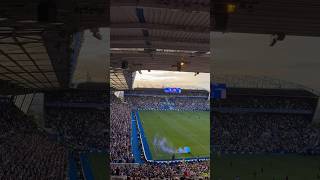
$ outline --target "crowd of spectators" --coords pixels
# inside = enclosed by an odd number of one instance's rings
[[[22,112],[12,103],[5,103],[1,102],[0,105],[0,163],[0,178],[5,180],[10,179],[50,179],[55,180],[66,179],[67,163],[67,151],[63,145],[50,141],[46,135],[41,131],[37,129],[37,127],[33,121],[31,121],[31,117],[29,117]]]
[[[106,93],[93,91],[82,91],[62,92],[46,94],[45,103],[45,126],[55,132],[58,136],[60,141],[63,141],[67,145],[79,150],[90,150],[107,151],[109,147],[108,139],[108,114],[106,110],[106,106],[102,103],[99,105],[100,102],[105,102]],[[90,103],[98,103],[98,106],[90,106]],[[52,102],[59,102],[55,104]]]
[[[164,98],[151,96],[127,96],[126,95],[125,100],[131,107],[134,107],[138,109],[145,110],[159,110],[161,106],[161,103],[163,103]]]
[[[320,147],[320,129],[313,127],[310,123],[310,117],[303,115],[281,114],[243,113],[245,114],[222,114],[214,115],[213,120],[213,131],[214,135],[213,144],[216,151],[244,153],[316,153],[320,153],[320,151],[315,150]]]
[[[186,111],[209,111],[210,109],[210,102],[208,98],[200,97],[195,97],[163,96],[133,96],[130,95],[126,96],[126,100],[131,106],[136,108],[140,110],[167,110]]]
[[[147,163],[138,165],[128,164],[114,164],[110,167],[112,168],[111,175],[114,176],[126,177],[128,179],[179,179],[182,177],[186,179],[209,179],[210,170],[209,167],[209,161],[204,161],[200,162],[196,161],[194,162],[190,162],[166,163],[159,164],[151,163]]]
[[[74,108],[70,107],[68,108],[50,107],[46,107],[45,112],[46,116],[46,127],[51,129],[56,132],[60,140],[64,142],[68,145],[80,150],[92,150],[107,151],[108,147],[107,113],[102,110],[90,108]]]
[[[48,102],[59,102],[78,103],[106,103],[108,98],[108,93],[104,92],[106,91],[99,90],[95,91],[91,90],[70,90],[68,91],[60,91],[49,93],[47,93],[45,97],[47,103]]]
[[[288,153],[311,154],[320,154],[320,128],[312,124],[313,112],[315,108],[314,100],[309,98],[290,98],[273,96],[269,97],[257,96],[253,97],[247,96],[233,96],[223,100],[215,101],[214,106],[216,108],[212,117],[212,143],[214,148],[213,152],[250,154],[261,153]],[[218,110],[222,107],[229,107],[234,109],[239,108],[252,108],[252,112],[248,111],[240,113],[236,111],[224,112]],[[277,109],[298,110],[298,111],[282,113],[271,113],[253,110],[266,109]],[[310,113],[299,113],[299,110],[310,110]]]
[[[149,88],[145,89],[141,88],[136,88],[138,89],[130,90],[125,91],[125,95],[135,95],[140,96],[138,95],[145,96],[145,95],[150,96],[158,95],[165,96],[177,96],[177,95],[181,96],[185,96],[190,97],[188,96],[204,97],[208,97],[209,93],[208,91],[202,90],[190,90],[182,89],[180,93],[168,93],[163,90],[165,89],[155,89]]]
[[[216,102],[214,102],[214,106],[217,107],[241,108],[251,108],[270,109],[274,109],[295,110],[309,110],[313,111],[316,103],[318,102],[311,98],[306,99],[304,98],[285,97],[273,96],[228,96],[227,98],[222,101]]]
[[[208,96],[200,97],[180,97],[170,94],[172,95],[165,95],[154,92],[147,96],[145,91],[139,91],[136,95],[133,90],[130,94],[125,94],[123,101],[112,95],[110,102],[110,112],[111,116],[110,127],[111,131],[110,136],[110,155],[112,164],[111,166],[112,170],[111,172],[113,176],[120,177],[124,177],[130,179],[170,179],[184,177],[187,179],[193,179],[198,176],[201,179],[209,179],[209,161],[200,162],[191,162],[169,163],[171,164],[163,163],[156,164],[154,163],[146,162],[143,154],[141,154],[141,158],[145,161],[143,164],[132,164],[134,161],[131,148],[131,112],[133,109],[142,110],[160,110],[193,111],[205,111],[210,109],[210,105],[208,100]],[[193,95],[199,95],[195,91]],[[140,141],[140,137],[138,137],[139,143]],[[142,148],[142,144],[138,145]]]
[[[110,114],[111,118],[110,125],[111,132],[110,133],[110,156],[111,162],[118,163],[128,163],[133,162],[133,156],[131,152],[131,120],[130,116],[131,110],[128,104],[121,102],[122,101],[114,96],[111,96],[110,107]]]
[[[210,101],[206,98],[170,98],[169,100],[173,102],[176,110],[180,110],[195,111],[209,111],[210,109]]]

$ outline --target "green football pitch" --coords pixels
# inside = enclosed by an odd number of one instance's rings
[[[191,150],[191,154],[175,154],[175,159],[184,158],[209,157],[210,153],[210,116],[209,112],[201,111],[203,112],[190,112],[168,111],[140,111],[139,113],[142,124],[152,156],[153,160],[170,160],[173,154],[168,151],[163,150],[163,148],[159,148],[159,144],[155,143],[155,139],[165,140],[165,146],[175,151],[180,147],[190,146]]]
[[[214,156],[210,159],[213,163],[213,174],[214,180],[234,180],[236,176],[239,176],[241,180],[286,180],[287,175],[289,180],[320,180],[320,157],[318,156],[287,155],[222,155],[220,156]]]
[[[109,179],[108,173],[109,175],[109,170],[107,164],[108,159],[107,158],[108,155],[104,153],[90,153],[89,156],[88,156],[92,171],[93,175],[95,180],[105,180]]]

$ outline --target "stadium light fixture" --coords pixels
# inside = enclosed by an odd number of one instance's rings
[[[236,4],[232,3],[228,3],[226,6],[227,13],[230,14],[235,13],[237,8]]]
[[[37,23],[39,21],[33,20],[21,20],[16,22],[23,23],[27,23],[25,24],[30,23]]]
[[[181,68],[181,63],[177,63],[177,67],[176,65],[177,69],[177,71],[181,71],[182,67]]]

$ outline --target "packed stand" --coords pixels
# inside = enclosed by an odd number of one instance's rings
[[[218,103],[215,104],[215,107],[219,107],[240,108],[251,108],[268,109],[272,109],[293,110],[308,110],[313,111],[315,106],[314,101],[314,99],[307,100],[300,98],[295,98],[289,97],[291,98],[283,97],[273,97],[263,96],[257,97],[241,96],[237,96],[235,97],[228,97],[222,101]]]
[[[210,161],[203,161],[201,162],[184,162],[165,164],[167,163],[157,164],[152,163],[137,165],[128,164],[124,165],[112,165],[111,176],[124,177],[128,179],[178,179],[182,177],[186,179],[209,179],[210,170],[209,165]]]
[[[173,97],[141,96],[128,96],[130,95],[126,96],[126,100],[131,106],[136,108],[139,110],[167,110],[186,111],[206,111],[210,110],[210,102],[207,98],[199,97]]]
[[[113,95],[111,96],[110,107],[110,113],[111,117],[110,126],[111,131],[110,134],[110,156],[111,162],[116,163],[129,163],[133,162],[133,156],[131,152],[131,142],[130,144],[131,136],[131,118],[130,116],[131,110],[128,104],[124,103],[119,99]]]
[[[242,154],[269,153],[288,153],[311,154],[320,154],[320,128],[312,123],[313,114],[316,107],[317,98],[311,97],[283,97],[272,95],[269,97],[264,96],[234,95],[227,96],[227,99],[213,101],[214,110],[212,116],[212,130],[213,137],[211,140],[214,148],[214,152]],[[264,112],[254,110],[265,109],[265,108],[274,109],[298,110],[293,112],[289,111],[276,113]],[[237,108],[253,108],[249,111],[243,112],[233,111]],[[221,107],[225,108],[231,107],[232,111],[218,111]],[[310,113],[300,113],[304,110],[310,110]]]
[[[56,180],[66,179],[67,163],[67,152],[63,145],[50,141],[46,135],[37,129],[37,127],[32,120],[32,118],[27,116],[11,103],[0,103],[0,124],[1,128],[0,133],[0,160],[1,164],[0,169],[0,179],[58,179]]]
[[[141,110],[186,110],[190,111],[197,110],[209,110],[209,101],[205,98],[202,97],[190,98],[183,97],[178,99],[176,96],[152,96],[141,94],[139,96],[126,94],[123,101],[112,94],[110,103],[111,101],[110,111],[111,116],[110,129],[111,127],[110,149],[112,176],[119,178],[123,177],[126,179],[165,179],[163,178],[170,179],[183,177],[191,179],[198,177],[201,179],[209,179],[209,161],[198,162],[185,162],[165,164],[162,163],[158,164],[146,162],[142,149],[140,149],[141,157],[145,162],[142,164],[134,164],[130,141],[131,139],[131,111],[136,109]],[[139,144],[141,143],[139,136],[138,137]],[[182,104],[187,102],[187,105]],[[138,147],[142,148],[141,144]]]
[[[97,91],[86,91],[83,90],[79,91],[70,91],[46,94],[45,99],[45,124],[46,128],[49,128],[58,134],[59,140],[63,142],[70,147],[74,149],[86,151],[90,150],[95,151],[107,151],[109,146],[108,121],[108,115],[105,104],[106,103],[105,94],[103,91],[95,92]],[[97,106],[89,106],[88,103],[97,103]],[[58,104],[51,104],[56,103]]]
[[[252,113],[246,114],[222,114],[214,115],[213,119],[214,133],[214,140],[213,144],[215,148],[215,151],[219,151],[231,153],[235,152],[240,153],[311,153],[313,147],[320,146],[319,139],[320,141],[320,129],[314,128],[310,123],[310,119],[308,116],[298,115],[270,114]],[[320,153],[319,151],[312,153]]]
[[[173,102],[176,110],[187,111],[209,111],[210,109],[210,102],[208,99],[204,98],[170,98],[169,100]]]
[[[168,96],[177,96],[175,95],[184,96],[203,97],[208,97],[209,93],[208,91],[202,90],[189,90],[183,89],[182,88],[181,93],[168,93],[164,92],[164,89],[152,88],[136,88],[138,89],[130,90],[125,91],[125,95],[135,95],[140,96],[138,95],[145,96],[161,95]]]
[[[106,121],[107,117],[107,113],[104,111],[94,109],[78,108],[60,108],[46,107],[46,127],[54,130],[58,135],[60,140],[72,147],[81,150],[90,150],[107,151],[108,147],[108,134]]]

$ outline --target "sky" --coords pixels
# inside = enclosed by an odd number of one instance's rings
[[[319,47],[320,37],[287,36],[284,41],[280,41],[273,47],[268,47],[271,40],[270,35],[235,33],[221,33],[211,32],[211,50],[212,54],[211,65],[211,71],[217,73],[239,75],[244,75],[265,76],[292,82],[303,85],[316,90],[320,92],[320,49]]]
[[[109,46],[110,28],[100,28],[100,33],[102,36],[102,40],[99,40],[92,36],[92,34],[88,29],[84,33],[84,38],[79,56],[75,72],[74,71],[73,82],[75,83],[86,82],[88,78],[88,73],[92,82],[106,82],[107,78],[106,76],[108,71],[107,67],[109,66],[108,61],[109,53],[108,48],[109,50]]]
[[[193,75],[196,73],[187,72],[165,71],[153,71],[149,72],[145,70],[141,74],[137,72],[135,78],[135,80],[133,86],[135,88],[139,87],[142,88],[155,88],[172,87],[176,87],[184,89],[198,89],[210,91],[210,77],[209,73],[201,73],[196,76]]]

